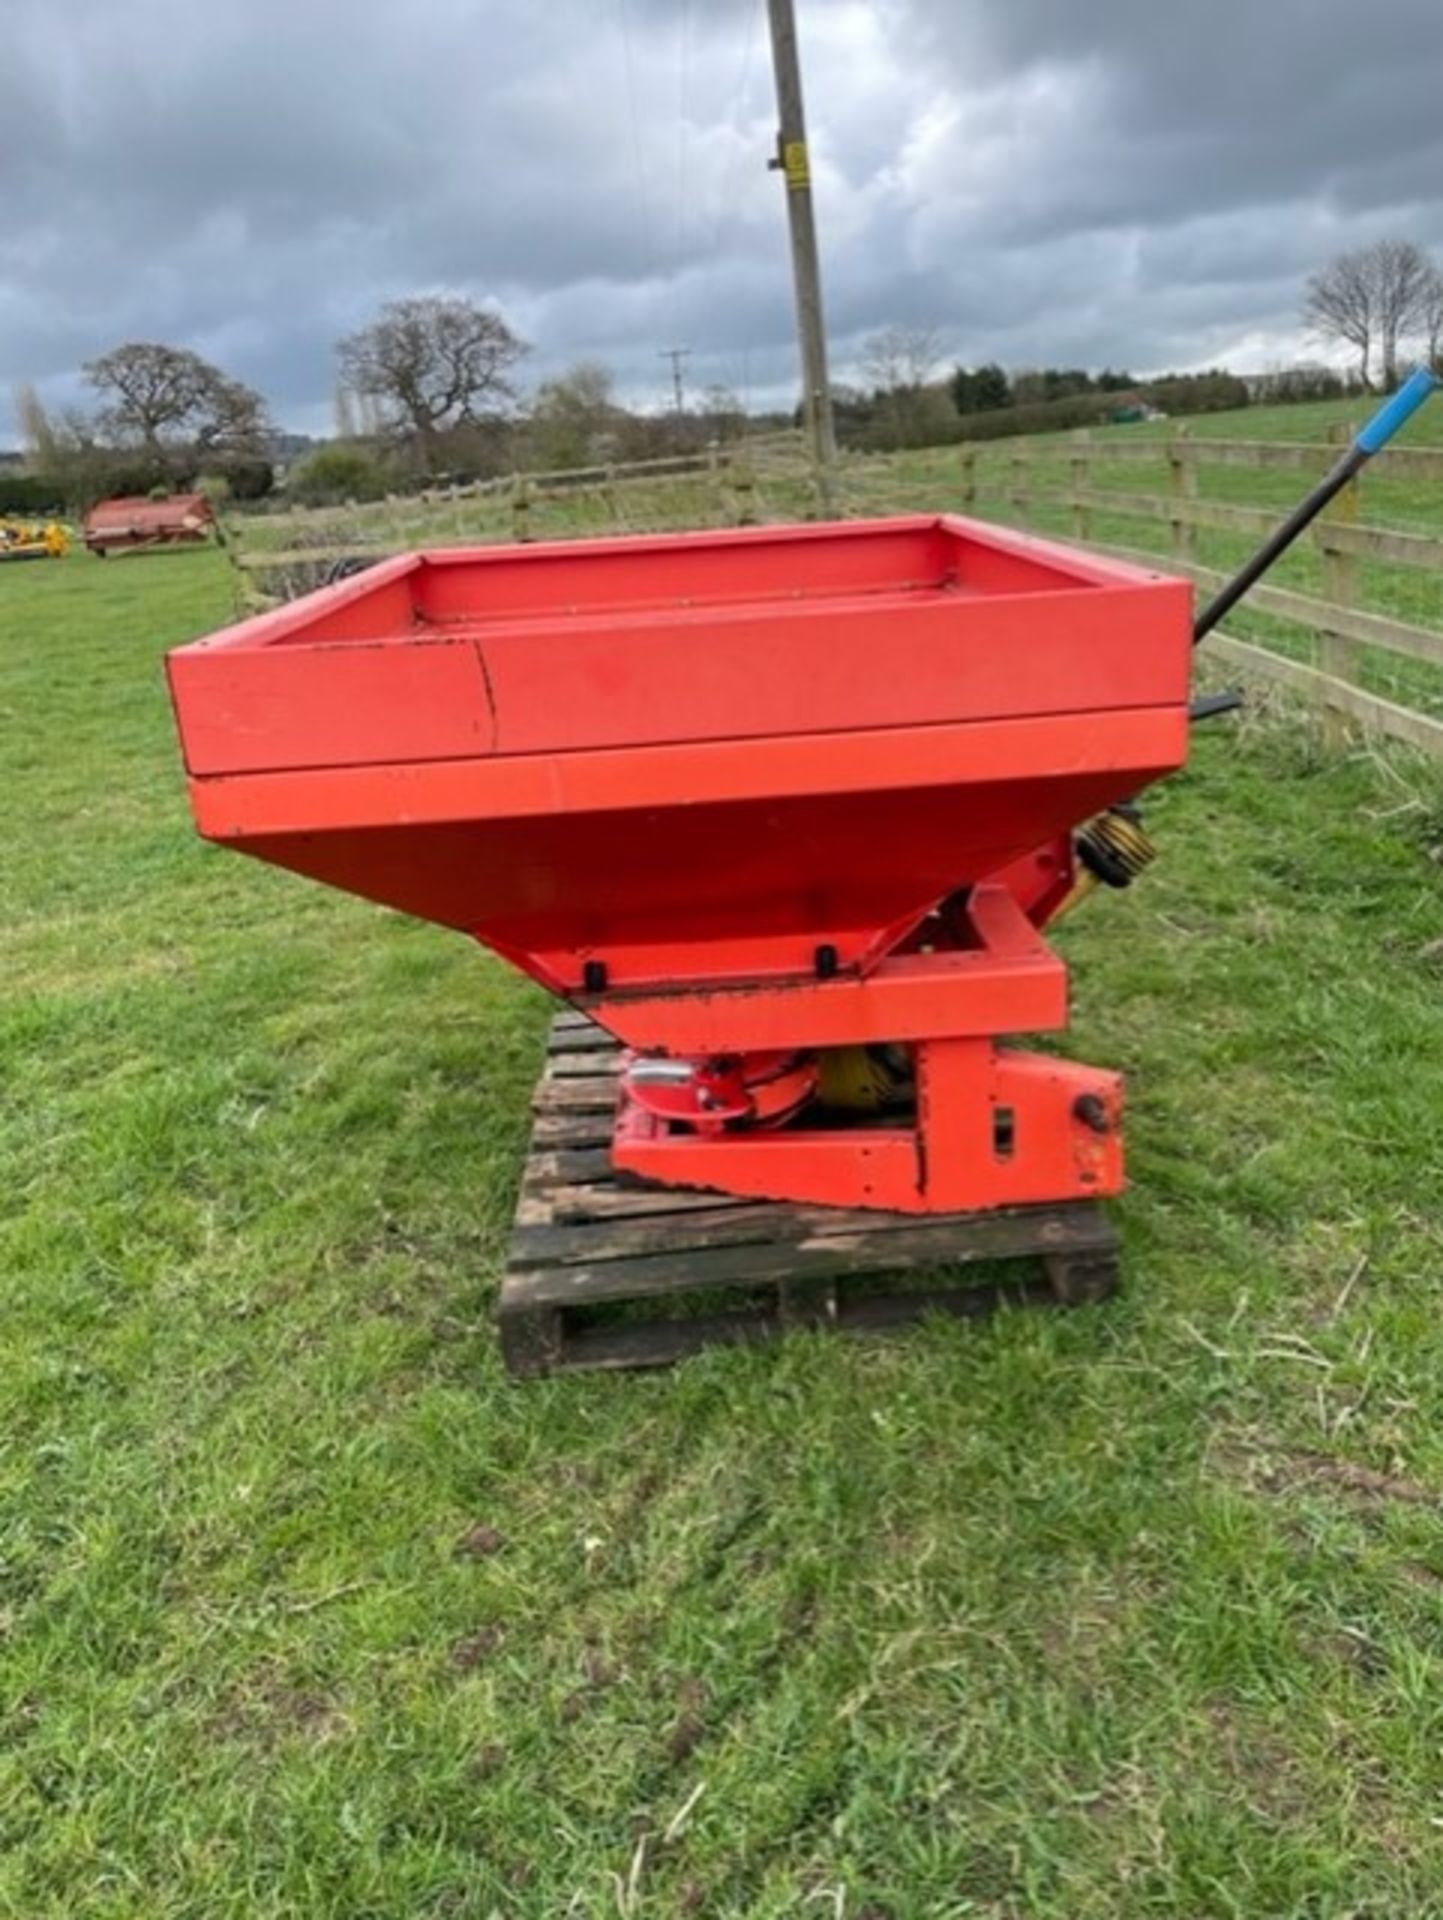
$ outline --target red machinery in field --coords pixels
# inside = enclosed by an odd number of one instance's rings
[[[87,550],[103,558],[112,551],[204,542],[215,524],[215,515],[205,494],[187,493],[156,499],[142,496],[109,498],[98,503],[85,515],[82,532]]]
[[[197,825],[208,838],[476,937],[607,1028],[625,1045],[612,1155],[619,1166],[653,1180],[771,1198],[924,1213],[1106,1196],[1122,1184],[1117,1075],[1016,1048],[1009,1038],[1066,1024],[1066,972],[1039,932],[1074,886],[1074,829],[1184,761],[1188,720],[1190,588],[1182,582],[962,519],[920,518],[410,555],[171,654],[168,666]]]

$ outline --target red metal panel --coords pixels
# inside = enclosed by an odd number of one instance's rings
[[[665,1130],[628,1104],[620,1107],[612,1151],[616,1165],[643,1178],[770,1199],[914,1213],[972,1210],[1107,1197],[1122,1191],[1121,1082],[1115,1073],[993,1045],[981,1038],[928,1041],[916,1050],[920,1100],[917,1124],[749,1131],[719,1140]],[[995,1125],[999,1108],[1009,1116],[1005,1151]],[[1093,1103],[1097,1126],[1081,1118],[1083,1102]]]
[[[1019,593],[1096,586],[1152,586],[1167,578],[1164,574],[960,516],[914,515],[871,521],[632,536],[474,549],[443,549],[421,555],[416,590],[419,617],[428,622],[507,620],[542,612],[570,613],[666,606],[676,610],[728,602],[843,597],[860,592],[899,592],[951,584],[964,593]]]
[[[575,989],[586,957],[603,957],[615,984],[756,978],[810,968],[816,943],[835,943],[843,966],[868,957],[884,929],[908,923],[946,893],[989,874],[1173,762],[1181,720],[1149,710],[1115,717],[1116,728],[1074,718],[881,734],[838,753],[838,736],[529,760],[195,781],[197,816],[203,830],[281,864],[416,914],[472,932],[511,954],[529,953],[547,984]]]
[[[1061,960],[1045,945],[1006,888],[981,886],[973,891],[968,916],[984,944],[975,950],[906,953],[885,958],[866,977],[813,978],[684,993],[608,994],[591,1007],[599,1021],[632,1048],[700,1055],[747,1050],[822,1048],[851,1044],[1055,1030],[1066,1024],[1066,976]]]
[[[1185,583],[1095,563],[1020,537],[988,542],[971,523],[924,520],[866,528],[756,530],[744,536],[671,536],[640,543],[457,555],[402,562],[176,654],[176,699],[183,734],[244,735],[228,749],[215,740],[190,765],[210,772],[439,759],[475,751],[469,728],[455,726],[453,659],[434,644],[442,637],[472,640],[495,720],[494,748],[507,755],[851,730],[1181,703],[1186,693],[1189,590]],[[411,660],[398,681],[329,650],[348,639]],[[343,694],[346,731],[338,739],[335,706]],[[316,649],[314,671],[297,661]]]
[[[675,610],[773,599],[787,601],[940,585],[955,568],[956,540],[939,518],[911,516],[874,522],[744,529],[726,533],[702,532],[531,544],[526,546],[428,552],[416,586],[419,611],[428,622],[500,623],[530,617],[665,607]]]
[[[697,807],[728,802],[784,803],[809,796],[1045,782],[1098,781],[1122,792],[1179,764],[1187,748],[1187,716],[1182,706],[808,737],[716,742],[586,754],[371,766],[338,774],[308,769],[194,783],[192,800],[200,832],[214,838],[403,825],[413,828],[464,822],[480,827],[510,819],[679,808],[678,832],[685,833]],[[176,695],[183,738],[209,712],[188,687],[184,701]],[[1030,850],[1030,820],[1002,835]],[[173,688],[187,649],[169,656]]]
[[[484,670],[472,642],[430,639],[399,647],[359,643],[252,650],[177,651],[169,659],[172,694],[184,721],[182,732],[188,769],[195,777],[265,771],[275,768],[365,767],[378,761],[470,757],[492,751],[496,730]]]
[[[1187,632],[1190,598],[1184,582],[1146,593],[1089,588],[1050,596],[1045,620],[1031,598],[968,598],[940,589],[773,609],[765,614],[693,611],[571,623],[564,629],[499,629],[480,640],[496,709],[498,749],[504,753],[561,752],[695,740],[791,735],[1160,705],[1185,699],[1188,661],[1179,642]]]

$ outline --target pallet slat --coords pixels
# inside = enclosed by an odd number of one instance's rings
[[[1111,1242],[1104,1218],[1092,1203],[957,1215],[923,1215],[829,1210],[656,1188],[635,1188],[629,1196],[643,1204],[620,1220],[598,1209],[583,1221],[577,1217],[583,1203],[571,1189],[568,1223],[517,1231],[511,1247],[514,1265],[552,1269],[640,1259],[663,1253],[692,1258],[718,1247],[734,1248],[771,1243],[781,1235],[802,1269],[813,1266],[827,1270],[936,1257],[964,1262],[1008,1258],[1019,1252],[1076,1252]],[[645,1205],[672,1198],[693,1203],[686,1219],[662,1219]]]
[[[599,1069],[613,1079],[618,1066],[615,1052],[588,1045],[570,1051],[549,1053],[547,1064],[547,1074],[557,1078],[586,1078],[594,1081],[598,1077],[599,1063],[606,1063]]]
[[[1114,1244],[1105,1225],[1062,1238],[1048,1208],[1005,1214],[939,1217],[886,1233],[814,1234],[789,1228],[784,1207],[765,1222],[725,1214],[709,1229],[707,1243],[675,1247],[687,1221],[652,1217],[620,1223],[609,1238],[602,1233],[603,1222],[567,1233],[593,1235],[597,1249],[589,1260],[531,1265],[557,1241],[545,1228],[518,1229],[514,1257],[527,1264],[507,1278],[517,1305],[559,1306],[651,1298],[735,1283],[773,1282],[1011,1259],[1045,1253],[1103,1254]]]
[[[998,1301],[997,1284],[914,1284],[918,1273],[1003,1261],[1024,1278],[1007,1288],[1007,1297],[1073,1304],[1106,1296],[1116,1280],[1116,1236],[1100,1205],[1087,1202],[938,1216],[820,1208],[663,1187],[616,1175],[608,1151],[615,1100],[615,1043],[584,1016],[568,1009],[553,1024],[497,1315],[506,1365],[518,1376],[576,1367],[615,1368],[665,1365],[710,1345],[764,1340],[799,1327],[845,1332],[877,1332],[910,1324],[931,1312],[971,1317]],[[692,1295],[721,1295],[718,1310],[695,1311]],[[627,1306],[648,1308],[647,1318],[616,1319],[616,1311]]]

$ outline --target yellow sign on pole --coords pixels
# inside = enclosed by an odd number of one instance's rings
[[[782,142],[782,163],[788,189],[792,191],[806,190],[810,183],[809,167],[806,143],[800,140]]]

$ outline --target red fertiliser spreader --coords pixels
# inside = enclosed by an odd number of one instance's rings
[[[207,838],[475,937],[614,1036],[621,1049],[611,1146],[613,1167],[643,1181],[777,1201],[916,1216],[1096,1199],[1122,1186],[1119,1076],[1017,1046],[1013,1037],[1065,1025],[1066,971],[1041,932],[1074,886],[1074,828],[1182,763],[1187,743],[1191,589],[1183,582],[963,519],[927,517],[427,553],[400,558],[169,655],[169,672],[196,822]]]
[[[1126,886],[1153,856],[1132,797],[1185,760],[1189,723],[1238,705],[1236,694],[1188,700],[1191,649],[1425,399],[1434,381],[1419,372],[1382,409],[1257,554],[1196,617],[1188,583],[968,520],[939,516],[411,554],[170,654],[168,665],[195,819],[210,839],[474,937],[570,1006],[557,1016],[498,1314],[513,1370],[668,1360],[715,1337],[748,1338],[789,1325],[882,1326],[964,1298],[930,1292],[895,1301],[850,1286],[858,1276],[1039,1254],[1054,1298],[1096,1298],[1111,1286],[1116,1243],[1097,1203],[1123,1184],[1119,1075],[1017,1044],[1066,1024],[1066,970],[1043,936],[1048,923],[1099,882]],[[577,1302],[604,1307],[733,1283],[770,1291],[770,1306],[655,1325],[577,1325]]]

